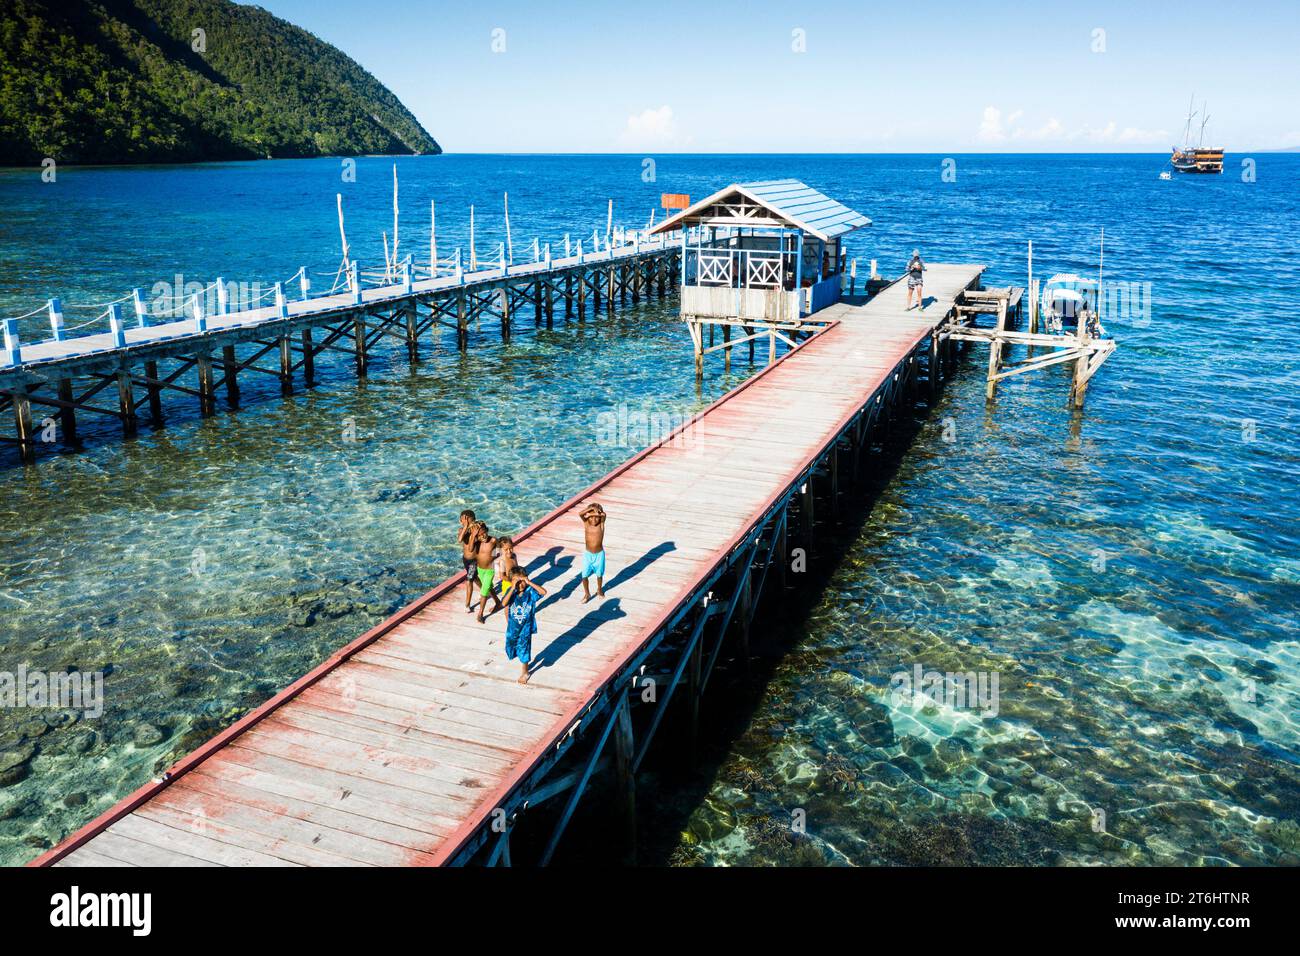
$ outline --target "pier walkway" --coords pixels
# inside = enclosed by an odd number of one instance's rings
[[[461,573],[352,643],[174,767],[34,862],[41,865],[366,865],[510,863],[510,832],[531,818],[545,821],[537,862],[548,863],[580,798],[595,774],[613,773],[614,793],[631,809],[638,767],[674,698],[691,724],[724,642],[743,655],[755,603],[769,576],[785,579],[789,535],[803,548],[812,547],[814,493],[834,509],[840,477],[868,450],[876,423],[918,398],[925,368],[933,385],[942,361],[941,326],[965,290],[978,287],[982,265],[929,265],[925,311],[905,311],[905,284],[897,281],[869,301],[842,301],[817,316],[832,323],[706,409],[667,440],[639,454],[515,537],[521,559],[551,594],[541,603],[531,684],[517,684],[518,666],[503,653],[504,614],[479,625],[466,611]],[[578,511],[592,499],[608,510],[606,597],[583,605],[578,580],[583,540]]]

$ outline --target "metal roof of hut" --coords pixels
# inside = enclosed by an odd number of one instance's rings
[[[652,235],[692,225],[796,228],[816,238],[828,241],[871,224],[871,220],[796,179],[731,184],[651,228]]]

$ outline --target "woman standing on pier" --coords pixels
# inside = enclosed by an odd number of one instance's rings
[[[925,270],[925,265],[919,254],[919,249],[914,249],[907,268],[908,281],[908,310],[912,309],[912,297],[914,290],[917,298],[917,306],[923,310],[924,306],[923,283],[923,274]]]

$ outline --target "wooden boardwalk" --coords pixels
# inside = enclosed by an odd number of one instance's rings
[[[516,684],[518,667],[503,654],[504,614],[478,625],[465,610],[462,573],[363,636],[173,768],[164,781],[148,785],[34,862],[64,866],[157,865],[419,865],[464,862],[487,843],[497,809],[517,807],[571,740],[596,737],[596,755],[619,721],[597,719],[596,701],[626,707],[626,682],[654,637],[685,618],[741,547],[760,550],[756,530],[814,474],[813,470],[920,357],[963,290],[977,285],[983,266],[930,265],[925,312],[905,312],[903,283],[894,283],[865,305],[840,303],[818,316],[835,322],[704,411],[676,437],[637,456],[516,537],[521,558],[551,594],[541,605],[532,682]],[[583,544],[578,511],[592,498],[609,511],[607,597],[583,606],[577,576]],[[551,787],[580,794],[587,775]],[[701,610],[693,633],[697,636],[711,616]],[[749,563],[739,579],[748,587]]]
[[[149,314],[141,295],[139,315],[127,322],[117,302],[90,323],[110,324],[111,330],[23,343],[17,336],[18,319],[0,319],[5,344],[0,353],[0,413],[12,412],[14,435],[0,434],[0,446],[14,445],[25,462],[35,462],[40,447],[54,444],[50,432],[43,433],[41,409],[57,427],[57,442],[68,448],[80,447],[78,419],[87,414],[118,419],[126,436],[133,435],[142,419],[161,428],[165,415],[163,397],[198,404],[201,416],[215,415],[221,392],[231,408],[239,405],[241,373],[256,372],[278,378],[283,394],[314,385],[316,361],[340,353],[352,356],[358,377],[365,377],[371,353],[383,343],[402,342],[411,365],[418,363],[421,346],[437,348],[445,330],[454,332],[458,350],[467,349],[471,331],[487,316],[507,342],[520,313],[532,312],[536,326],[551,329],[557,305],[565,320],[604,310],[666,294],[679,278],[680,245],[668,238],[634,239],[591,252],[573,254],[513,264],[505,260],[467,270],[440,264],[429,278],[418,278],[408,262],[394,278],[366,279],[353,267],[345,289],[291,300],[280,283],[253,297],[257,306],[229,309],[229,283],[217,281],[185,301],[186,316]],[[56,300],[49,300],[52,331],[63,321]],[[210,310],[203,300],[216,293],[218,307]]]

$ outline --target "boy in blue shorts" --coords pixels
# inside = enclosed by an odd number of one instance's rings
[[[585,546],[582,580],[584,595],[584,604],[590,601],[592,597],[587,579],[594,576],[597,582],[597,592],[600,597],[604,597],[603,580],[606,568],[606,564],[603,540],[607,516],[602,506],[598,503],[591,503],[581,512],[580,517],[584,524]]]
[[[508,573],[511,584],[506,597],[507,617],[505,644],[507,658],[520,660],[522,670],[518,682],[525,685],[528,681],[532,638],[536,631],[536,608],[538,598],[546,595],[546,590],[541,586],[530,581],[525,569],[517,565]]]

